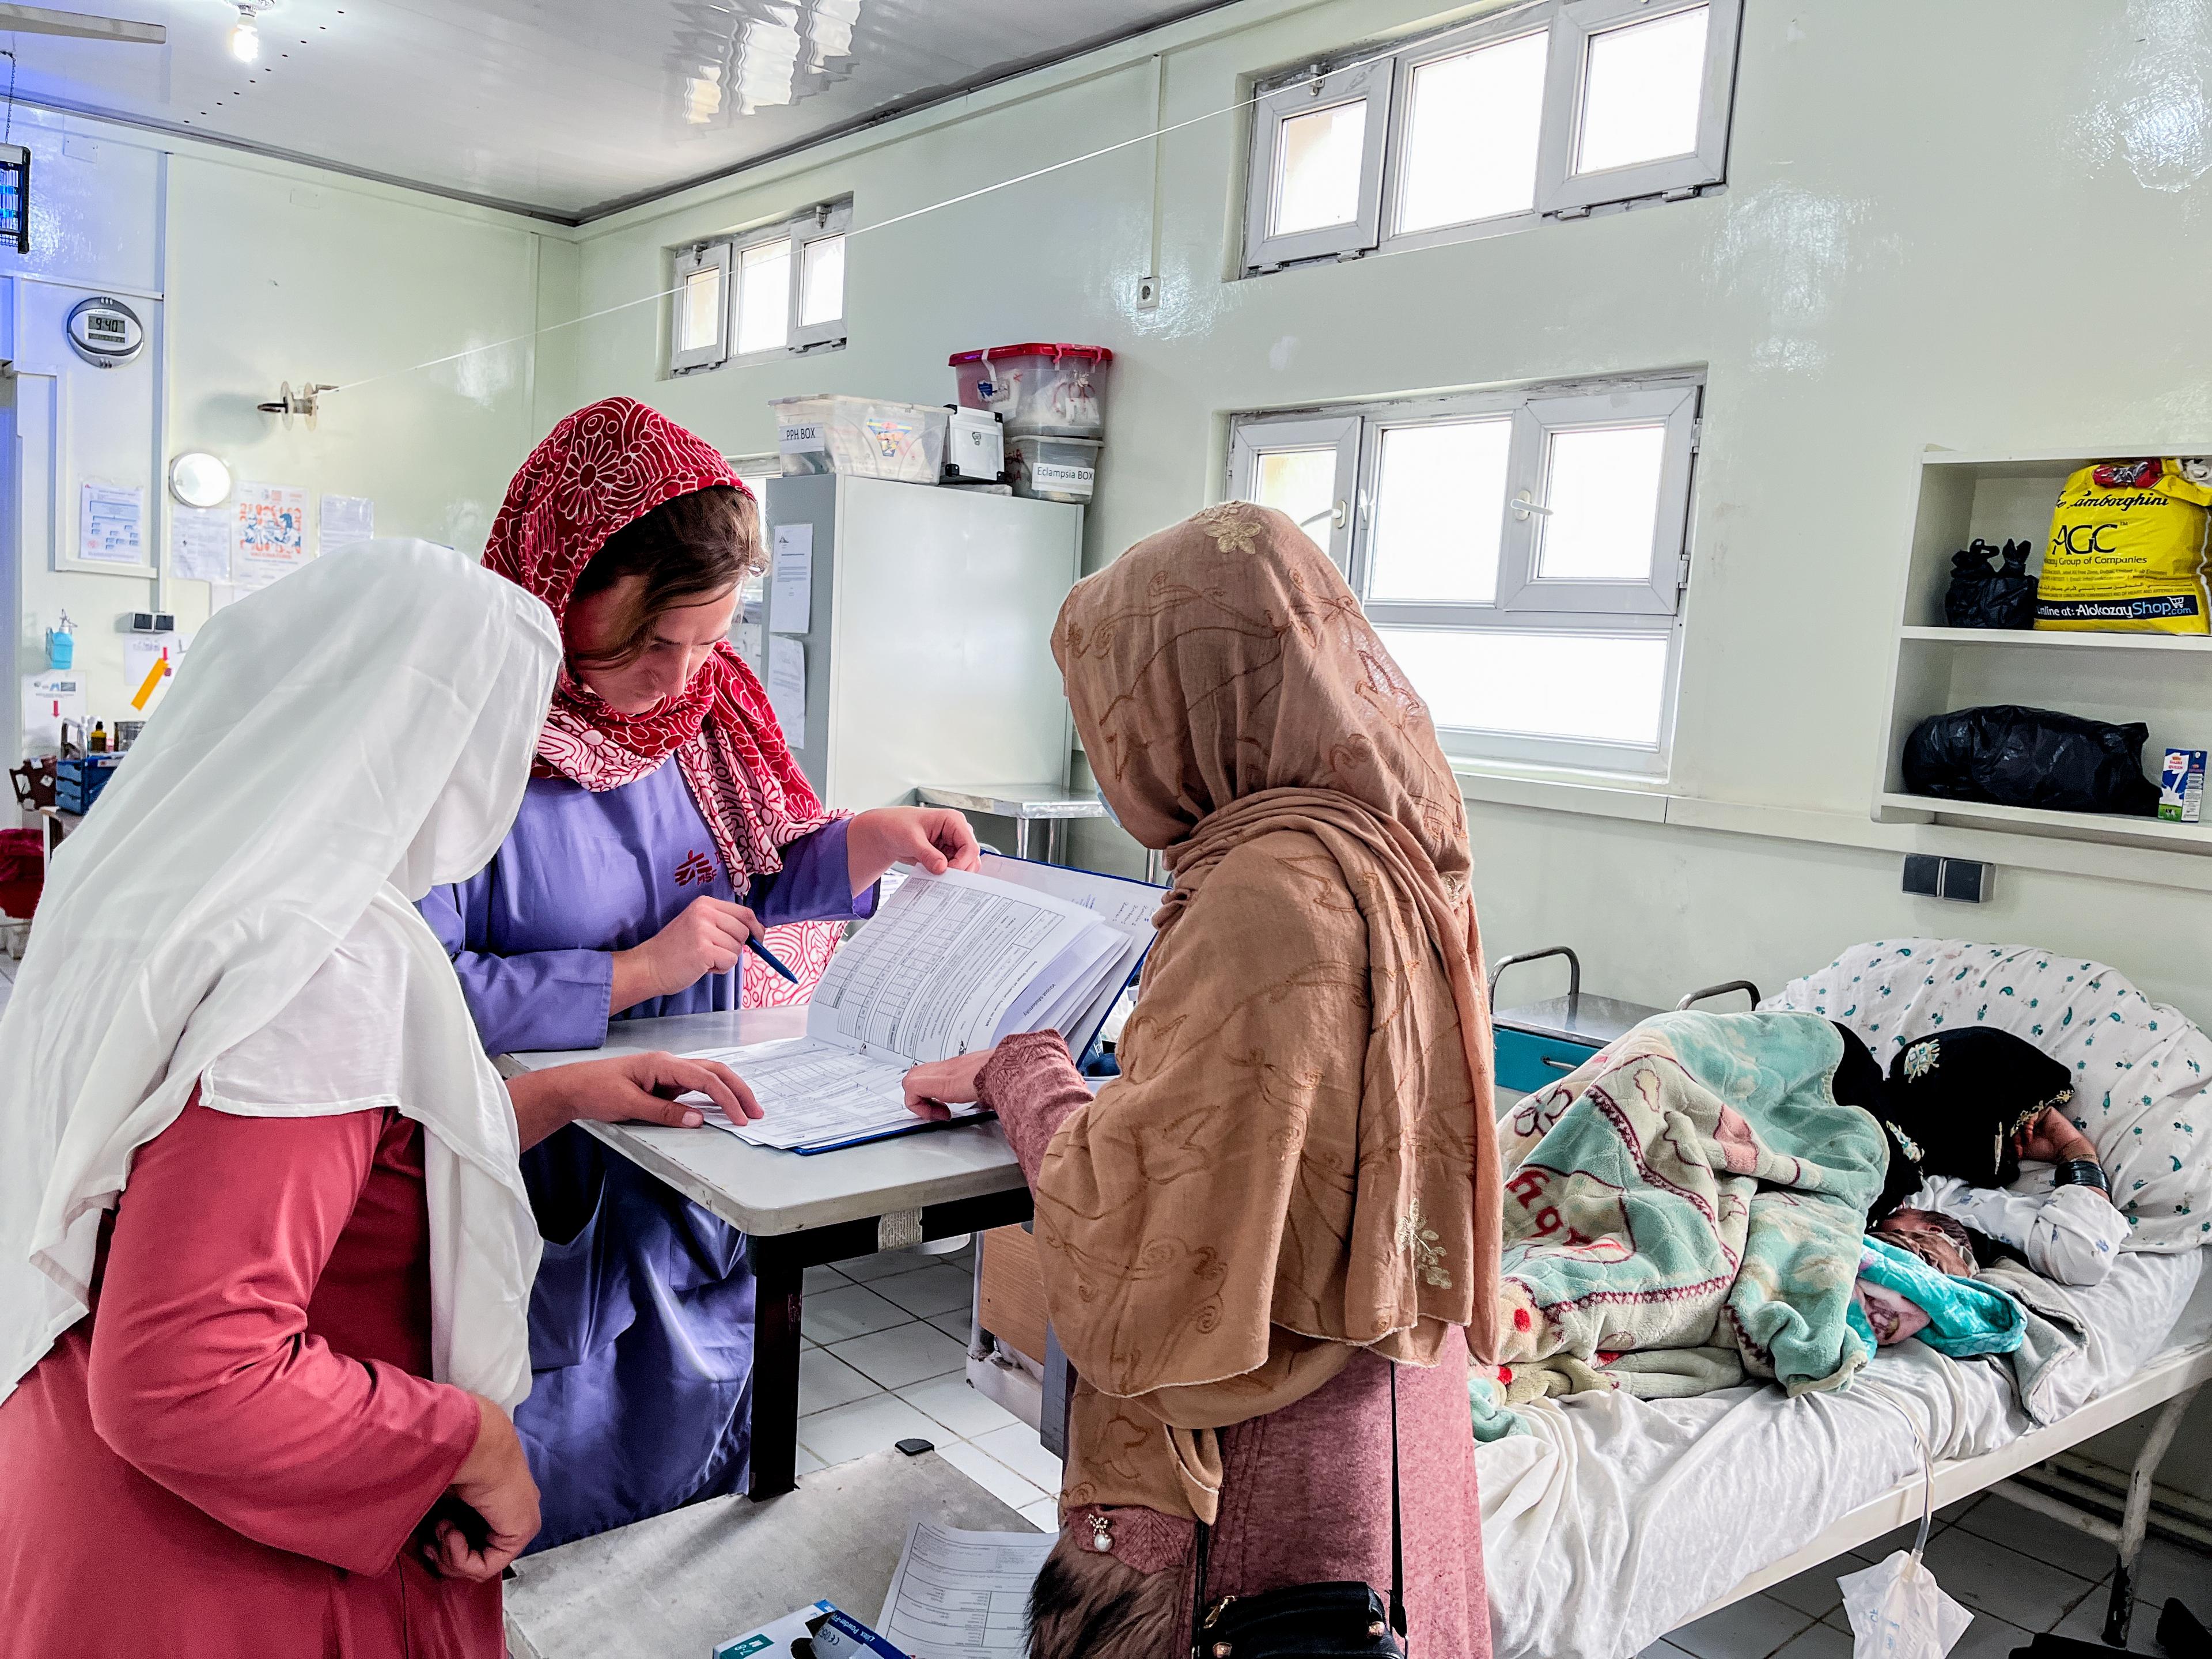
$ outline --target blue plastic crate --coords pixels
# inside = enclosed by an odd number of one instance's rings
[[[100,754],[61,758],[57,764],[55,805],[59,811],[82,815],[106,787],[122,757],[117,755]]]

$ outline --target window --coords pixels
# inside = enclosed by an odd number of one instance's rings
[[[1263,81],[1255,102],[1244,264],[1252,273],[1299,261],[1456,241],[1632,202],[1688,198],[1723,180],[1741,0],[1532,0],[1486,18],[1389,50],[1354,51]]]
[[[1653,774],[1663,772],[1669,744],[1701,383],[1671,375],[1583,386],[1466,394],[1297,414],[1241,416],[1232,423],[1230,493],[1285,511],[1343,568],[1377,630],[1428,702],[1454,755]]]
[[[675,255],[669,372],[679,374],[714,368],[732,360],[762,362],[787,352],[842,346],[845,340],[845,246],[852,205],[849,199],[810,210],[790,222],[740,237],[678,250]]]

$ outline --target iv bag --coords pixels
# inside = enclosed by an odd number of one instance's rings
[[[1973,1615],[1942,1589],[1917,1553],[1899,1550],[1871,1568],[1838,1579],[1854,1635],[1854,1659],[1942,1659],[1969,1626]]]

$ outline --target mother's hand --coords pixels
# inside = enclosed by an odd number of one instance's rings
[[[698,1127],[705,1121],[702,1110],[678,1098],[690,1093],[704,1094],[735,1123],[758,1119],[764,1115],[750,1088],[734,1071],[719,1062],[654,1052],[622,1054],[526,1073],[507,1082],[525,1149],[567,1124],[574,1121],[632,1121],[683,1127]]]
[[[909,1112],[933,1121],[949,1121],[951,1106],[975,1102],[979,1074],[995,1052],[994,1048],[915,1066],[905,1074],[903,1088],[905,1103]]]

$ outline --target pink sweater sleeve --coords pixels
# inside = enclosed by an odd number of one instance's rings
[[[248,1118],[219,1113],[193,1102],[172,1127],[138,1151],[114,1222],[94,1325],[88,1387],[94,1426],[105,1442],[141,1472],[242,1535],[356,1572],[381,1573],[447,1486],[474,1443],[479,1415],[469,1395],[386,1364],[346,1358],[307,1331],[307,1306],[334,1244],[352,1215],[371,1169],[386,1115],[374,1110],[313,1118]]]
[[[1011,1036],[1001,1042],[977,1077],[978,1102],[995,1111],[1029,1183],[1034,1188],[1042,1157],[1055,1131],[1072,1114],[1091,1104],[1093,1094],[1074,1066],[1063,1038],[1053,1030]]]

